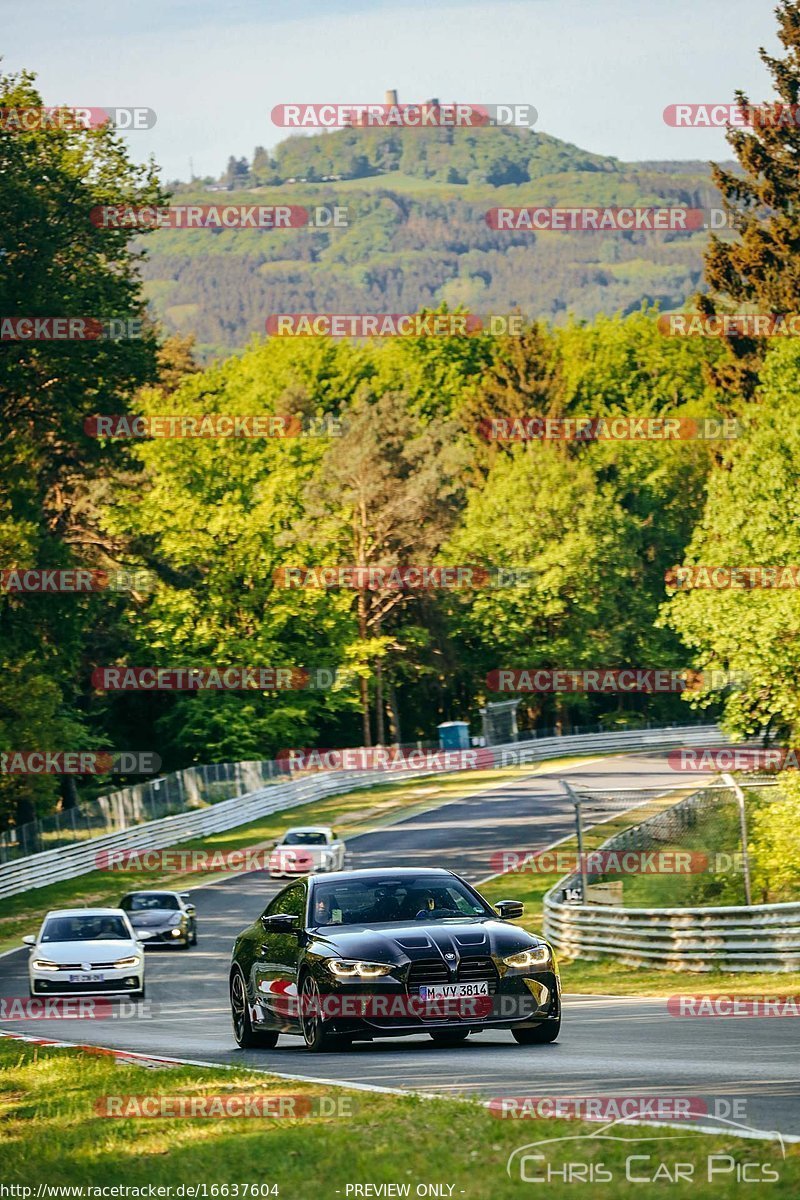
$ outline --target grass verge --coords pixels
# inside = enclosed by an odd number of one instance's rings
[[[736,1170],[746,1162],[777,1173],[770,1196],[796,1196],[800,1191],[800,1146],[787,1146],[785,1159],[778,1145],[681,1130],[616,1127],[626,1142],[597,1139],[598,1124],[562,1119],[501,1120],[477,1103],[368,1093],[284,1080],[250,1071],[182,1067],[156,1071],[111,1058],[0,1038],[0,1155],[3,1183],[33,1188],[39,1185],[171,1187],[171,1197],[190,1194],[178,1188],[199,1187],[196,1197],[244,1197],[243,1185],[275,1185],[282,1200],[382,1194],[376,1190],[353,1192],[353,1186],[395,1184],[416,1196],[419,1185],[446,1185],[437,1195],[502,1200],[521,1194],[520,1170],[506,1174],[508,1156],[521,1146],[544,1139],[582,1138],[535,1148],[545,1159],[525,1164],[527,1173],[537,1175],[576,1162],[611,1175],[611,1182],[596,1182],[591,1195],[630,1197],[633,1185],[626,1178],[626,1158],[646,1154],[634,1164],[639,1177],[683,1163],[691,1167],[691,1180],[668,1187],[671,1197],[737,1195]],[[340,1105],[340,1115],[228,1118],[105,1117],[97,1114],[122,1097],[217,1097],[227,1094],[256,1096],[295,1097],[295,1114],[305,1105]],[[574,1185],[556,1174],[546,1189],[555,1200],[574,1195]],[[539,1047],[517,1052],[535,1055],[558,1050]],[[709,1164],[718,1173],[708,1183]],[[128,1102],[119,1100],[117,1111],[125,1111]]]

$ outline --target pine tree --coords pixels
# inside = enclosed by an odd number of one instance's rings
[[[772,78],[779,100],[753,107],[749,128],[730,128],[726,137],[742,170],[733,172],[712,163],[712,173],[736,239],[726,240],[712,235],[705,257],[705,270],[709,293],[697,299],[701,312],[708,315],[746,306],[768,313],[792,313],[800,309],[800,118],[800,3],[796,0],[782,0],[775,10],[785,57],[772,57],[762,48],[758,51]],[[741,336],[729,339],[730,356],[714,369],[714,383],[748,396],[753,393],[764,348],[763,341]],[[736,91],[736,103],[750,111],[750,101],[743,91]]]

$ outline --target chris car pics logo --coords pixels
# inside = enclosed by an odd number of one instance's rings
[[[606,1184],[616,1182],[656,1185],[730,1185],[775,1183],[781,1178],[780,1165],[785,1157],[784,1141],[777,1131],[755,1130],[736,1121],[718,1118],[721,1134],[729,1126],[746,1137],[748,1133],[765,1139],[749,1150],[753,1143],[745,1142],[748,1151],[735,1156],[725,1151],[697,1153],[697,1137],[707,1137],[707,1130],[691,1129],[674,1133],[654,1128],[652,1133],[644,1133],[642,1126],[632,1130],[627,1123],[642,1120],[638,1116],[614,1121],[591,1133],[537,1140],[519,1147],[508,1156],[506,1172],[510,1178],[532,1185],[576,1183]],[[603,1157],[604,1142],[609,1153]]]

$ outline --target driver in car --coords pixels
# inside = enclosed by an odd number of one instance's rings
[[[460,915],[446,896],[441,897],[441,902],[438,906],[433,894],[429,892],[424,896],[423,907],[416,913],[415,920],[435,919],[448,916]]]
[[[320,895],[316,900],[314,907],[314,920],[317,925],[326,925],[341,924],[343,920],[342,910],[339,902],[335,895],[331,895],[329,899]]]

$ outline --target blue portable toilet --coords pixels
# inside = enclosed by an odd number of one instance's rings
[[[438,726],[440,748],[448,750],[464,750],[470,748],[469,725],[464,721],[453,721],[443,723]]]

